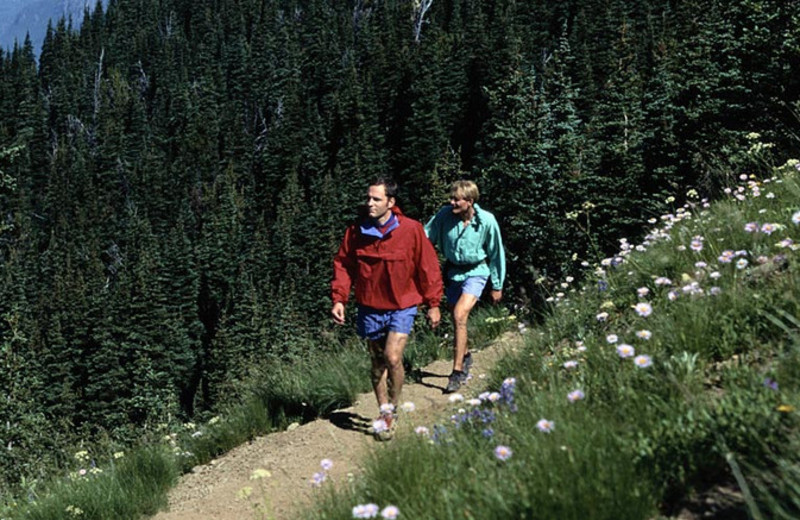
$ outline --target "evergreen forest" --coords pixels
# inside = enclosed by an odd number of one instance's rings
[[[88,11],[79,30],[63,19],[50,23],[39,57],[29,40],[0,54],[0,445],[0,478],[8,484],[36,473],[40,459],[57,463],[59,449],[83,438],[106,437],[131,442],[154,424],[215,413],[253,364],[296,358],[335,347],[352,330],[335,330],[329,319],[331,262],[346,225],[355,218],[370,179],[390,175],[402,186],[399,204],[405,213],[424,222],[445,202],[450,181],[472,178],[481,186],[481,205],[498,216],[510,262],[505,301],[535,312],[549,284],[618,249],[620,239],[636,237],[642,221],[658,215],[690,188],[713,199],[728,181],[765,155],[747,146],[754,132],[783,156],[797,149],[800,130],[800,1],[788,0],[113,0]]]

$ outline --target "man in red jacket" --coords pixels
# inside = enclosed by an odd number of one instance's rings
[[[396,205],[397,185],[390,180],[381,178],[369,185],[367,197],[367,218],[348,227],[339,250],[334,259],[334,272],[331,285],[333,305],[331,311],[334,322],[341,325],[345,322],[345,306],[354,285],[357,305],[357,331],[360,337],[367,339],[372,363],[371,378],[381,415],[373,425],[377,438],[383,440],[391,439],[396,423],[396,409],[404,380],[403,353],[419,305],[424,303],[428,308],[427,315],[433,328],[439,325],[440,319],[439,305],[443,288],[437,255],[420,222],[406,217]]]

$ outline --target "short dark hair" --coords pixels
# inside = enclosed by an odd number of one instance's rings
[[[384,186],[385,192],[387,198],[393,198],[397,201],[398,186],[396,182],[392,179],[388,177],[378,177],[371,182],[368,186]]]

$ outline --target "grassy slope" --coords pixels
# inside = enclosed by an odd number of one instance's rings
[[[698,201],[660,219],[659,225],[638,248],[624,244],[618,257],[604,260],[582,288],[566,286],[565,294],[552,298],[552,313],[542,326],[530,330],[525,351],[500,363],[488,389],[504,389],[514,393],[513,403],[483,399],[480,404],[454,403],[454,418],[438,426],[426,425],[435,434],[395,444],[375,456],[364,479],[333,491],[306,517],[320,519],[371,517],[353,508],[359,505],[396,506],[403,518],[425,519],[478,518],[639,519],[670,515],[680,500],[720,483],[737,485],[753,518],[795,518],[800,516],[800,475],[797,410],[800,405],[800,305],[799,301],[800,261],[794,243],[800,244],[800,187],[797,170],[791,162],[769,180],[743,179],[726,200],[709,207]]]

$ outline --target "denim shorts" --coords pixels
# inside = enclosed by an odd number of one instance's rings
[[[384,310],[374,309],[370,307],[359,305],[357,312],[357,334],[362,338],[372,340],[378,340],[385,336],[390,332],[396,332],[406,334],[410,334],[417,311],[417,306],[396,310]]]
[[[465,293],[472,295],[479,299],[481,296],[488,280],[488,276],[472,276],[460,282],[456,282],[451,280],[448,283],[445,291],[447,299],[449,305],[456,305],[461,295]]]

